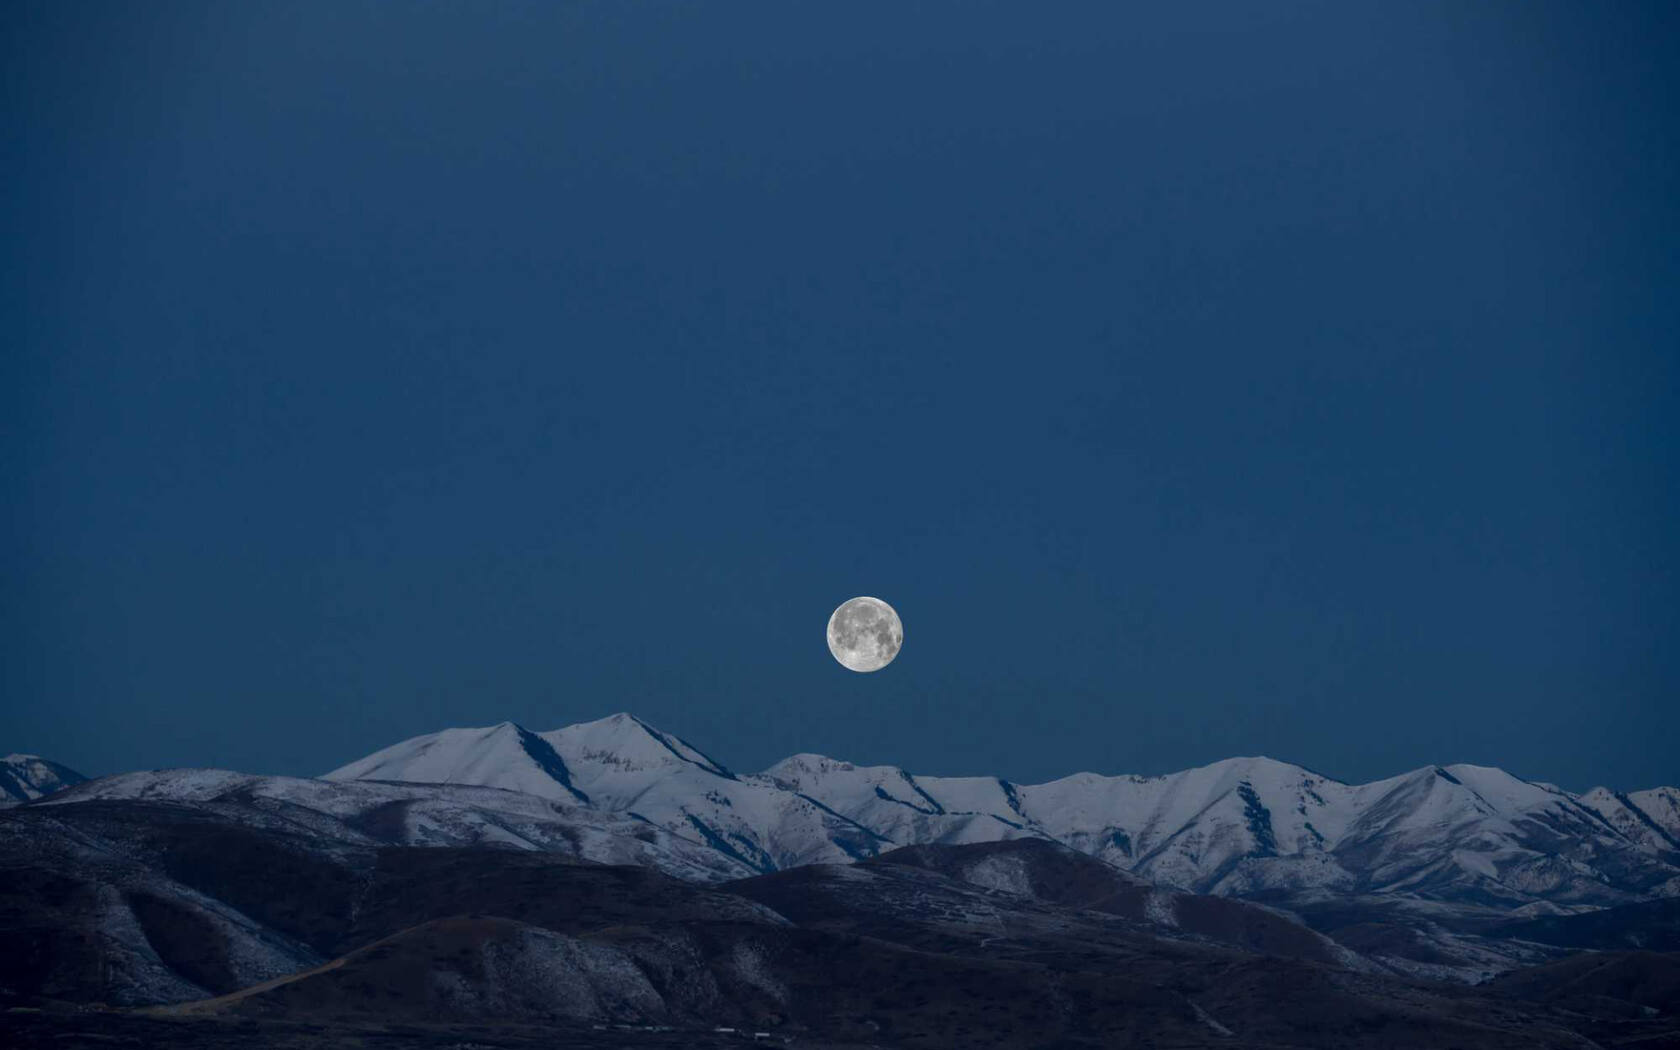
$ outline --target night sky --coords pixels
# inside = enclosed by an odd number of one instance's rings
[[[796,751],[1032,782],[1080,771],[1153,773],[1261,753],[1354,781],[1465,760],[1576,788],[1680,783],[1680,483],[1680,8],[1670,3],[807,4],[803,3],[242,3],[13,3],[0,16],[4,244],[0,563],[0,750],[37,752],[92,774],[181,764],[313,775],[410,735],[510,719],[540,730],[628,709],[747,771]],[[857,593],[891,601],[906,623],[903,654],[876,675],[845,672],[823,644],[829,611]]]

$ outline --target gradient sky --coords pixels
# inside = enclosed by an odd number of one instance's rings
[[[1680,608],[1675,577],[1680,429],[1680,8],[1671,3],[887,4],[727,3],[241,3],[8,3],[0,31],[4,365],[0,751],[35,751],[93,774],[179,764],[310,775],[419,732],[512,719],[540,730],[628,709],[746,770],[797,751],[1034,781],[1082,770],[1149,773],[1263,753],[1353,781],[1464,760],[1578,788],[1680,783]],[[846,673],[823,646],[828,612],[856,593],[890,600],[907,625],[903,655],[880,674]]]

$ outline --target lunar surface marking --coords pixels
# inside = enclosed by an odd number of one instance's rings
[[[891,606],[877,598],[862,596],[847,600],[833,612],[828,623],[827,639],[830,650],[836,660],[848,669],[859,672],[872,672],[884,667],[896,657],[903,643],[903,628],[901,620]]]

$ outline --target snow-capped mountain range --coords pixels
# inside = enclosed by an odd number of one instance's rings
[[[1076,775],[1038,786],[993,777],[921,777],[892,766],[864,767],[808,753],[740,775],[698,749],[627,714],[538,734],[511,723],[454,729],[402,742],[317,779],[174,768],[116,775],[61,788],[0,812],[0,908],[9,916],[0,994],[136,1006],[203,1000],[190,1010],[254,1009],[316,1019],[351,1008],[433,1020],[478,1001],[495,1018],[525,1001],[539,1015],[601,1019],[635,997],[641,1024],[784,1025],[809,988],[823,1004],[840,981],[861,981],[855,997],[833,1000],[848,1025],[898,1000],[881,999],[878,986],[904,986],[906,1008],[937,1007],[943,1025],[966,988],[975,1004],[1018,1000],[1036,1046],[1045,1003],[1066,992],[1065,973],[1096,973],[1125,994],[1104,1016],[1192,993],[1165,1005],[1193,1031],[1208,1026],[1193,1004],[1214,1004],[1221,1042],[1243,1025],[1297,1018],[1298,1035],[1318,1033],[1326,1002],[1342,1002],[1332,1044],[1289,1039],[1289,1045],[1346,1045],[1345,1032],[1368,1029],[1390,1035],[1388,1017],[1433,1032],[1408,1045],[1484,1045],[1448,1032],[1481,1033],[1489,1017],[1466,1019],[1459,993],[1420,999],[1422,985],[1390,983],[1394,976],[1482,983],[1516,968],[1534,972],[1582,946],[1615,954],[1607,1002],[1619,1022],[1629,991],[1664,987],[1665,956],[1680,932],[1680,795],[1672,789],[1574,794],[1474,765],[1427,768],[1367,785],[1346,784],[1263,757],[1231,760],[1162,777]],[[1493,1001],[1491,1022],[1537,1032],[1523,1007]],[[1233,972],[1250,970],[1259,983],[1218,999]],[[879,1027],[845,1028],[846,1039],[874,1041]],[[1042,965],[1049,984],[1018,989]]]
[[[53,793],[66,787],[86,781],[86,777],[64,766],[35,755],[13,753],[0,758],[0,804],[27,802]]]
[[[1269,758],[1238,758],[1158,777],[1077,775],[1035,786],[992,777],[920,777],[894,766],[862,766],[813,754],[794,755],[757,774],[737,775],[692,745],[625,713],[540,734],[508,722],[482,729],[452,729],[399,743],[325,775],[325,779],[480,785],[538,796],[578,811],[630,819],[712,849],[729,869],[761,873],[812,863],[853,861],[905,845],[974,843],[1029,837],[1051,839],[1162,884],[1199,892],[1238,896],[1358,895],[1542,911],[1597,907],[1680,894],[1680,791],[1666,787],[1626,794],[1601,788],[1579,795],[1486,767],[1462,765],[1425,768],[1369,784],[1351,785]]]

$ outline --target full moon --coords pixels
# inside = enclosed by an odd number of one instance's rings
[[[899,617],[891,606],[877,598],[861,596],[845,601],[831,614],[827,629],[828,646],[835,659],[846,668],[858,672],[873,672],[887,665],[896,657],[903,643],[903,627]]]

